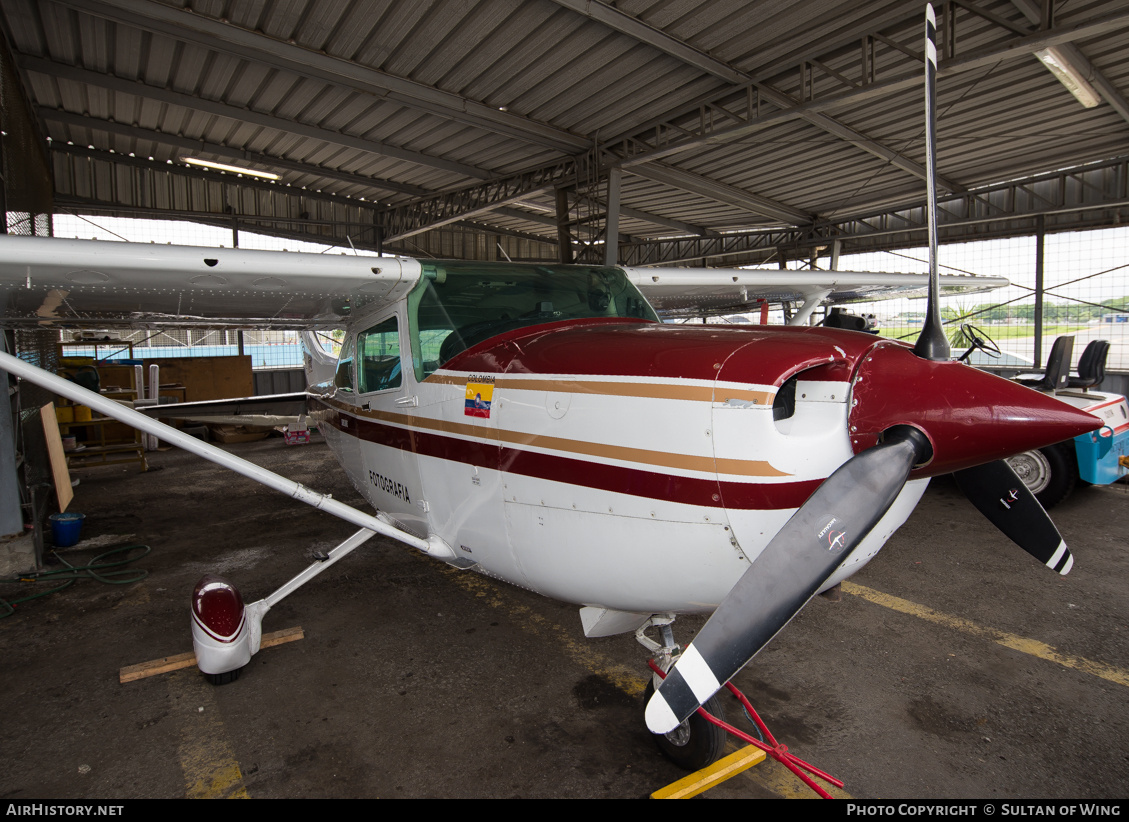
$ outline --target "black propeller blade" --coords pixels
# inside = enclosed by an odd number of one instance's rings
[[[950,348],[942,326],[939,304],[939,283],[937,257],[937,196],[935,180],[936,176],[936,75],[937,71],[936,22],[932,5],[927,4],[926,10],[925,45],[925,83],[927,216],[929,247],[929,293],[925,320],[914,350],[918,356],[931,361],[947,361],[950,357]]]
[[[927,438],[913,427],[901,426],[888,432],[882,443],[851,458],[832,474],[793,515],[743,575],[658,688],[647,707],[646,720],[652,733],[667,733],[674,729],[744,666],[801,609],[877,524],[901,491],[914,465],[926,460],[931,452]]]
[[[1040,504],[1005,461],[1001,460],[953,473],[958,485],[973,504],[1002,532],[1014,542],[1045,565],[1065,576],[1073,566],[1073,558],[1052,521]]]
[[[959,486],[972,503],[1010,539],[1049,567],[1065,575],[1072,568],[1073,560],[1058,531],[1042,507],[1003,460],[960,471],[955,474]],[[926,124],[927,217],[929,241],[930,287],[925,321],[914,350],[920,358],[944,362],[950,358],[950,348],[941,325],[937,268],[937,199],[935,183],[936,165],[936,75],[937,71],[936,22],[932,6],[926,5],[925,104]]]

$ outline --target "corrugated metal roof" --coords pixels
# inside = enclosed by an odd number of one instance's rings
[[[0,19],[44,132],[52,141],[128,155],[179,165],[186,154],[280,173],[284,185],[398,207],[435,193],[466,188],[480,205],[497,180],[576,157],[582,180],[601,181],[608,165],[623,164],[621,233],[642,238],[729,231],[862,214],[919,201],[924,194],[921,82],[882,86],[920,71],[923,4],[892,0],[807,0],[779,3],[726,0],[597,0],[260,0],[0,0]],[[960,190],[1125,154],[1129,135],[1129,106],[1085,108],[1030,54],[1032,0],[960,0],[940,9],[939,176],[949,188]],[[1050,31],[1089,60],[1122,99],[1129,94],[1129,14],[1121,0],[1057,3]],[[556,241],[553,191],[532,185],[526,193],[469,216],[474,224]],[[57,180],[60,196],[109,197],[102,186],[72,178]],[[987,54],[972,69],[953,72],[972,56]]]

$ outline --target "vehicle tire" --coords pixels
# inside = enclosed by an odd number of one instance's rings
[[[1073,490],[1078,479],[1077,463],[1073,451],[1073,442],[1067,442],[1032,451],[1026,452],[1007,459],[1008,463],[1040,503],[1047,511],[1067,498]]]
[[[203,674],[210,684],[214,686],[218,686],[228,684],[237,680],[242,669],[241,667],[234,670],[218,674]]]
[[[723,752],[727,733],[696,713],[677,729],[669,734],[651,734],[660,752],[674,763],[689,771],[697,771],[716,761]],[[722,704],[716,694],[702,706],[717,719],[724,719]],[[649,701],[654,692],[653,682],[648,682],[645,693],[644,706]]]

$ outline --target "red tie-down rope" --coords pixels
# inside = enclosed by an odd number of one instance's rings
[[[726,683],[725,687],[741,702],[767,742],[763,742],[715,717],[700,706],[696,712],[708,721],[748,744],[757,747],[785,766],[822,798],[830,799],[834,798],[803,771],[807,772],[840,789],[844,787],[843,782],[797,757],[776,740],[744,694],[731,683]],[[652,659],[647,661],[651,669],[663,679],[667,676]]]

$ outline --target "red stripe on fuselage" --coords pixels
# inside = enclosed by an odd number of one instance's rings
[[[430,457],[526,476],[600,490],[665,501],[715,508],[723,507],[745,510],[779,510],[799,507],[823,480],[758,484],[694,478],[547,454],[442,434],[412,430],[347,414],[348,425],[342,425],[342,411],[332,406],[319,402],[318,419],[357,439]]]

